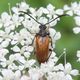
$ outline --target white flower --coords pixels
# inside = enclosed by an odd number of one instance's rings
[[[15,80],[19,80],[21,76],[21,71],[17,70],[14,74],[15,78]]]
[[[24,68],[27,68],[32,67],[36,62],[36,60],[35,59],[31,59],[27,61],[26,62],[24,66],[26,67]]]
[[[18,14],[19,9],[16,7],[12,7],[12,11],[16,14]]]
[[[71,76],[68,74],[65,76],[65,80],[73,80]]]
[[[50,4],[47,6],[47,10],[49,11],[49,14],[47,14],[47,18],[48,16],[51,20],[52,16],[56,15],[55,8],[52,4]]]
[[[31,78],[25,75],[23,75],[20,80],[31,80]]]
[[[14,72],[12,70],[8,69],[3,69],[2,71],[3,79],[5,80],[9,80],[14,78]]]
[[[80,57],[80,50],[78,50],[77,53],[77,57]]]
[[[70,74],[74,76],[77,76],[79,73],[79,71],[75,69],[73,69]]]
[[[55,13],[59,15],[63,15],[63,13],[64,13],[62,9],[57,9]]]
[[[46,24],[48,21],[45,17],[41,17],[38,21],[42,24]]]
[[[80,27],[74,27],[73,30],[74,33],[76,34],[80,33]]]
[[[3,12],[1,15],[1,19],[4,25],[6,25],[4,24],[8,25],[11,18],[11,17],[7,12]]]
[[[4,69],[7,65],[7,62],[5,61],[4,61],[0,63],[0,64]]]
[[[60,71],[61,72],[49,72],[47,78],[47,80],[67,80],[65,78],[65,74],[64,73]]]
[[[79,71],[77,69],[73,69],[72,71],[72,67],[70,63],[66,63],[68,64],[65,64],[65,69],[64,70],[65,74],[69,74],[73,76],[75,76],[79,74]]]
[[[55,68],[52,70],[56,71],[60,71],[58,70],[63,71],[64,69],[64,68],[63,64],[59,64],[53,67]]]
[[[71,16],[73,16],[73,14],[80,15],[80,6],[77,2],[73,2],[72,4],[71,2],[71,6],[65,5],[64,7],[64,11],[68,11],[65,13]]]
[[[9,52],[10,51],[4,48],[0,48],[0,60],[4,59],[4,58]]]
[[[13,62],[8,64],[8,69],[15,70],[19,70],[19,66],[18,66],[14,63]],[[10,60],[10,62],[11,62],[11,61]]]
[[[19,10],[22,11],[27,11],[25,10],[29,9],[29,5],[24,2],[20,2],[22,3],[19,5]]]
[[[13,46],[15,47],[11,48],[14,52],[20,52],[20,48],[17,46]]]
[[[14,30],[16,26],[17,28],[20,24],[21,26],[21,21],[23,21],[23,17],[19,17],[18,15],[14,14],[13,14],[12,18],[13,24],[11,26],[13,31]]]
[[[51,12],[56,8],[51,4],[50,3],[47,7],[47,9]]]
[[[19,65],[18,68],[20,71],[24,70],[24,65]]]
[[[63,9],[65,10],[63,11],[70,10],[70,7],[68,5],[64,5]]]
[[[31,52],[33,51],[33,46],[26,46],[26,51]]]
[[[11,64],[15,59],[15,57],[12,53],[9,57],[9,60]]]
[[[24,56],[28,59],[29,58],[31,53],[29,52],[24,52]]]
[[[53,38],[55,35],[56,34],[56,30],[52,28],[49,28],[49,30],[51,38]]]
[[[29,70],[29,75],[31,79],[32,80],[38,80],[42,78],[43,76],[42,72],[38,69],[34,68],[33,68]]]
[[[74,19],[77,26],[80,26],[80,16],[75,16]]]
[[[61,38],[61,36],[60,32],[57,32],[54,37],[54,40],[57,40]]]
[[[24,64],[26,61],[23,55],[22,57],[21,54],[17,53],[15,55],[15,60],[20,62]]]

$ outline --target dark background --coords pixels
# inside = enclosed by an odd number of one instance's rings
[[[63,17],[65,18],[61,18],[60,22],[58,22],[58,23],[54,28],[58,31],[60,31],[62,36],[60,40],[57,41],[55,51],[57,53],[57,57],[58,56],[62,53],[64,48],[68,49],[67,50],[66,52],[67,54],[67,62],[70,62],[72,64],[73,68],[76,68],[80,70],[80,63],[77,62],[77,59],[76,54],[77,50],[80,50],[80,34],[77,34],[77,35],[73,33],[72,28],[76,26],[74,22],[73,17]],[[42,6],[45,7],[50,3],[56,7],[56,9],[59,8],[61,8],[66,4],[70,5],[72,3],[70,2],[75,2],[75,1],[79,2],[80,0],[25,0],[31,7],[38,8]],[[11,5],[11,7],[16,6],[16,3],[23,1],[21,0],[0,0],[0,14],[3,12],[7,11],[8,13],[8,3],[12,4]],[[74,80],[80,80],[80,76],[76,77],[74,77]],[[63,57],[62,57],[59,62],[62,62],[63,64],[64,61]]]

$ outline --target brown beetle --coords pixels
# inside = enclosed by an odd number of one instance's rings
[[[61,16],[66,16],[66,14],[62,15],[59,16],[49,22],[45,24],[42,24],[36,20],[29,14],[27,12],[19,11],[22,13],[26,14],[36,21],[36,22],[40,24],[39,28],[40,28],[39,32],[37,33],[36,34],[34,39],[35,47],[34,46],[35,50],[35,54],[37,59],[39,63],[43,63],[47,61],[49,58],[53,49],[52,48],[52,39],[51,39],[49,31],[47,29],[46,25],[50,23],[58,18],[63,17]],[[51,47],[50,48],[50,46],[51,46]]]

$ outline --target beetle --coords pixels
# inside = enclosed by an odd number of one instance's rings
[[[52,39],[51,39],[49,31],[47,30],[47,26],[46,25],[52,22],[58,18],[63,17],[61,16],[66,16],[66,14],[60,15],[54,19],[49,22],[45,24],[42,24],[32,17],[29,13],[22,11],[19,12],[22,13],[26,14],[36,21],[36,22],[41,25],[39,27],[40,29],[38,33],[36,33],[34,40],[35,48],[34,46],[34,51],[37,59],[39,63],[42,63],[47,62],[47,61],[49,58],[53,49],[52,46]],[[21,13],[20,15],[22,15]]]

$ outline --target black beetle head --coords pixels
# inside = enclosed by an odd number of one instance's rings
[[[46,28],[46,26],[45,25],[41,25],[38,27],[42,30],[45,30]]]

